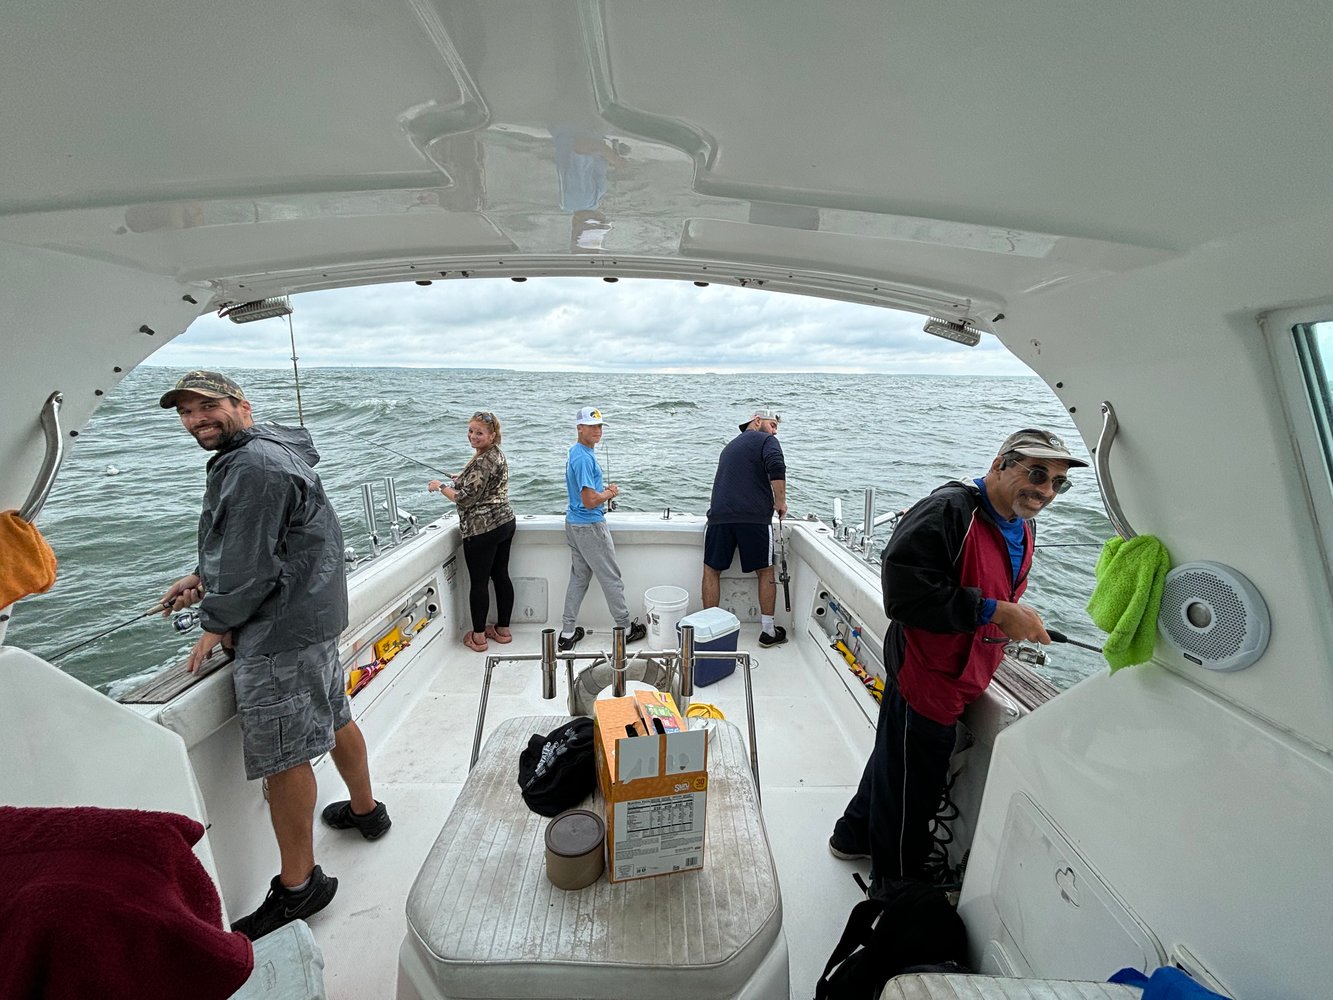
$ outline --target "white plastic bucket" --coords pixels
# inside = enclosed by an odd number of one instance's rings
[[[688,591],[674,586],[659,586],[647,589],[644,596],[644,604],[647,623],[647,640],[652,649],[675,649],[678,645],[676,626],[685,613],[689,600]]]

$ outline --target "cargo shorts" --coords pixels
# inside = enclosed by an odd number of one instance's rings
[[[246,779],[256,780],[303,764],[331,750],[335,742],[334,732],[352,720],[336,639],[271,654],[240,655],[233,661],[233,682],[242,737]]]

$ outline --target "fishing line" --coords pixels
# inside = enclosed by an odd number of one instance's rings
[[[113,626],[61,651],[53,656],[48,658],[48,662],[54,662],[74,651],[83,647],[120,629],[150,616],[169,610],[170,604],[160,601],[156,606],[117,625]]]
[[[455,476],[436,467],[412,458],[375,440],[343,428],[341,432],[364,441],[414,464],[435,472],[452,480]]]

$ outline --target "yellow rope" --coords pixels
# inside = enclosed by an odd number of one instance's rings
[[[725,719],[723,712],[716,706],[710,703],[692,702],[686,712],[686,716],[690,718]]]

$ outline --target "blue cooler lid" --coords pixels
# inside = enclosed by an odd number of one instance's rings
[[[715,607],[697,611],[680,619],[677,625],[678,635],[681,624],[694,626],[696,643],[705,643],[730,634],[740,628],[739,618],[725,609]]]

